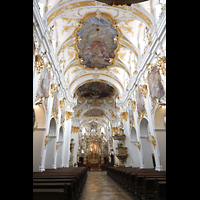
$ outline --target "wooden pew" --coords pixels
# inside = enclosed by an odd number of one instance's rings
[[[166,197],[166,171],[155,171],[155,169],[144,169],[128,167],[118,167],[104,166],[104,170],[107,170],[107,175],[110,177],[124,189],[132,196],[137,198],[138,199],[156,199],[154,198],[161,199],[165,199]],[[157,180],[156,184],[155,180]]]
[[[79,168],[66,168],[55,170],[47,170],[44,172],[34,172],[33,175],[33,199],[36,200],[40,199],[57,200],[76,200],[80,198],[82,190],[86,180],[87,176],[87,167],[81,167]]]
[[[33,189],[33,200],[69,200],[64,189]]]
[[[162,178],[156,178],[155,181],[156,190],[155,193],[155,200],[166,200],[166,179]]]

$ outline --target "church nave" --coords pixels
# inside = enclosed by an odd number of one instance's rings
[[[84,187],[83,192],[81,199],[82,200],[130,200],[133,199],[121,189],[108,175],[107,177],[107,172],[105,171],[88,171],[88,176]]]
[[[33,98],[32,102],[33,108],[33,173],[35,177],[33,181],[33,188],[34,200],[63,200],[124,200],[133,198],[142,199],[166,199],[166,0],[42,0],[33,0]],[[173,131],[170,135],[176,135]]]

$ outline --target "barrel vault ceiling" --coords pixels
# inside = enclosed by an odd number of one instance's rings
[[[119,109],[116,105],[116,99],[120,99],[128,88],[131,79],[137,72],[137,67],[140,63],[145,52],[145,34],[154,27],[155,22],[155,18],[152,12],[152,1],[146,1],[134,3],[130,6],[124,5],[114,5],[110,2],[107,4],[102,1],[86,0],[88,1],[76,0],[38,0],[41,14],[46,23],[54,50],[59,62],[61,77],[64,77],[66,88],[74,98],[77,98],[77,104],[74,110],[74,118],[73,122],[78,124],[83,127],[95,122],[100,124],[106,129],[108,123],[112,123],[112,121],[120,121],[118,113]],[[127,4],[131,3],[127,0]]]

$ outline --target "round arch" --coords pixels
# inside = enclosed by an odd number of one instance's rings
[[[115,89],[119,96],[121,96],[123,93],[124,88],[123,87],[121,83],[117,80],[114,79],[108,75],[102,74],[100,74],[98,78],[94,79],[94,74],[88,74],[84,75],[75,79],[76,80],[72,81],[69,87],[69,90],[71,94],[74,94],[77,89],[82,85],[89,82],[102,82],[107,84],[111,86]]]
[[[152,147],[149,141],[147,140],[151,139],[149,137],[149,133],[148,120],[144,118],[143,118],[140,123],[140,132],[141,146],[141,150],[143,158],[143,168],[154,168],[153,163],[152,157],[153,151]]]
[[[140,167],[140,161],[139,152],[137,138],[136,130],[133,126],[131,129],[131,135],[130,137],[131,141],[132,145],[131,143],[132,160],[132,167]]]
[[[162,168],[162,170],[166,171],[166,130],[165,123],[166,109],[166,105],[158,105],[158,106],[155,111],[154,120],[155,131],[157,139],[158,145],[160,156],[160,160]]]
[[[33,172],[38,172],[40,171],[41,159],[43,143],[46,127],[46,116],[44,108],[42,104],[36,104],[33,108],[35,115],[35,119],[33,131]]]
[[[51,118],[50,122],[49,131],[49,135],[47,136],[48,138],[48,143],[46,147],[46,154],[45,165],[45,169],[50,169],[55,168],[54,161],[55,157],[56,141],[56,126],[57,126],[55,118]]]

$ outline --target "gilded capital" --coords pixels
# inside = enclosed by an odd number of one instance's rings
[[[71,112],[66,111],[65,114],[66,120],[72,119],[73,115],[73,113]]]

